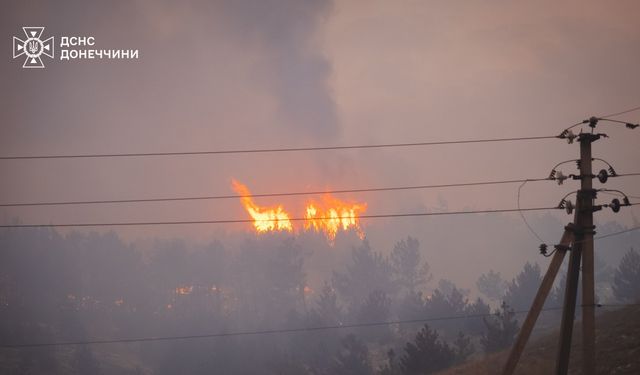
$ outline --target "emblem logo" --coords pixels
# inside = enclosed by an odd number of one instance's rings
[[[50,58],[54,58],[54,37],[50,37],[44,40],[41,39],[45,27],[23,27],[23,29],[26,39],[22,40],[17,37],[13,36],[13,58],[15,59],[25,54],[25,58],[23,68],[44,68],[45,66],[42,60],[41,56],[44,55]]]

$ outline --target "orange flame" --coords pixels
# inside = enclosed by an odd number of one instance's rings
[[[359,223],[359,215],[365,212],[367,207],[366,203],[346,203],[327,194],[323,198],[321,204],[311,200],[306,203],[304,217],[304,230],[313,230],[324,233],[330,243],[333,244],[338,231],[354,230],[360,238],[364,238],[364,233]],[[259,232],[278,231],[294,231],[289,215],[281,205],[274,207],[260,207],[253,202],[249,189],[238,181],[232,180],[233,189],[239,194],[243,205],[252,218],[254,227]]]
[[[247,187],[236,180],[232,180],[233,189],[241,196],[241,202],[254,221],[254,226],[258,232],[264,232],[276,230],[292,231],[293,229],[288,213],[284,211],[281,205],[271,208],[261,207],[255,204],[250,196],[251,194]]]
[[[341,201],[328,195],[324,195],[322,205],[312,202],[308,203],[306,208],[304,228],[308,230],[311,229],[324,232],[331,244],[334,241],[337,233],[340,229],[346,231],[351,229],[355,230],[360,238],[364,238],[364,234],[359,224],[358,214],[366,211],[366,204],[352,204]]]

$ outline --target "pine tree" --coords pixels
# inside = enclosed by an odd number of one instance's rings
[[[440,339],[438,333],[425,324],[416,336],[415,342],[410,342],[406,344],[404,350],[405,352],[400,362],[402,370],[406,374],[429,374],[447,368],[453,364],[456,356],[454,351],[447,343]]]
[[[532,264],[527,262],[524,266],[522,271],[509,283],[503,300],[510,306],[515,309],[522,310],[528,309],[540,285],[542,278],[540,268],[538,264]]]
[[[500,300],[504,294],[506,286],[506,282],[502,278],[499,272],[495,272],[491,269],[488,274],[483,274],[477,279],[476,285],[479,291],[491,300],[496,301]]]
[[[390,299],[385,293],[376,290],[370,294],[361,306],[356,316],[356,321],[364,323],[377,322],[381,322],[389,320],[391,311],[390,310],[392,301]],[[368,327],[359,329],[360,335],[364,339],[368,341],[374,341],[384,342],[391,338],[391,332],[388,326],[380,326],[378,327]]]
[[[387,362],[382,366],[380,368],[378,372],[379,375],[398,375],[402,374],[402,370],[400,365],[398,362],[397,355],[393,349],[389,349],[387,353]]]
[[[470,337],[459,331],[457,338],[453,343],[455,355],[455,360],[457,363],[461,363],[468,359],[475,351],[474,345],[472,343]]]
[[[479,335],[483,332],[485,328],[482,320],[476,318],[480,316],[490,315],[491,309],[489,305],[485,303],[482,299],[478,297],[474,303],[470,303],[466,306],[465,310],[465,314],[473,317],[462,320],[463,327],[463,331],[471,335]]]
[[[407,239],[399,241],[395,246],[390,255],[390,260],[395,279],[398,285],[408,293],[416,292],[419,288],[427,284],[432,278],[429,265],[427,261],[422,262],[418,240],[408,236]]]
[[[316,307],[313,311],[315,315],[318,319],[320,324],[327,324],[331,325],[340,324],[342,320],[343,312],[337,301],[337,296],[335,291],[328,282],[325,281],[317,300]]]
[[[342,340],[340,349],[334,358],[334,362],[330,373],[338,375],[368,375],[373,373],[369,357],[368,349],[365,343],[360,340],[353,334],[349,334]]]
[[[372,251],[366,239],[360,247],[352,249],[352,262],[346,266],[345,272],[338,272],[334,271],[332,284],[338,292],[339,296],[347,302],[351,311],[355,311],[361,306],[364,301],[372,292],[377,290],[385,293],[389,296],[395,295],[398,289],[397,284],[394,282],[392,268],[388,258],[377,252]]]
[[[509,347],[514,341],[519,328],[517,320],[515,320],[515,312],[504,302],[503,302],[500,309],[496,310],[493,316],[484,319],[484,321],[487,331],[481,338],[481,343],[486,353],[492,353]]]
[[[612,287],[615,297],[622,302],[635,302],[640,300],[640,254],[632,248],[624,255],[617,270],[615,272]]]

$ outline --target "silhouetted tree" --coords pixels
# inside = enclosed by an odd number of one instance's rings
[[[475,283],[479,291],[491,300],[495,301],[499,301],[503,296],[505,292],[506,287],[506,283],[501,277],[500,273],[491,270],[486,274],[482,274]]]
[[[517,310],[528,310],[539,287],[542,279],[539,265],[527,262],[524,266],[522,271],[509,283],[504,299],[507,305]]]
[[[402,369],[395,352],[392,348],[387,351],[387,359],[385,363],[380,368],[378,372],[379,375],[402,375]]]
[[[204,287],[209,287],[220,286],[228,276],[227,273],[229,269],[229,257],[221,243],[216,241],[198,249],[189,256],[189,264],[190,272],[193,276],[195,284]]]
[[[475,351],[475,349],[470,337],[461,332],[459,332],[456,338],[453,343],[453,347],[455,355],[455,359],[456,363],[461,363],[468,359]]]
[[[351,312],[356,312],[368,296],[374,291],[380,291],[386,293],[387,296],[394,296],[397,290],[397,285],[393,280],[392,268],[387,258],[377,252],[372,251],[367,240],[365,240],[360,247],[357,247],[352,250],[352,263],[347,266],[345,272],[334,272],[333,277],[333,284],[340,296],[346,300],[349,304],[349,308]]]
[[[635,302],[640,300],[640,254],[632,249],[630,249],[623,257],[620,262],[619,266],[616,270],[614,275],[612,287],[615,297],[619,300],[625,302]]]
[[[341,347],[335,357],[330,372],[331,374],[342,375],[368,375],[374,373],[370,362],[368,349],[364,342],[359,339],[353,334],[350,334],[341,340]]]
[[[306,275],[303,269],[304,259],[304,255],[302,250],[291,238],[284,241],[273,250],[272,254],[268,255],[264,269],[262,271],[265,277],[263,287],[261,291],[268,299],[266,307],[276,314],[280,314],[293,309],[300,307],[303,297]]]
[[[419,246],[419,241],[411,237],[407,237],[407,239],[399,241],[395,246],[390,255],[390,261],[394,275],[394,279],[397,283],[399,287],[410,293],[414,292],[419,288],[427,284],[432,278],[428,262],[422,261]]]
[[[173,289],[183,285],[192,283],[192,279],[188,261],[190,259],[186,256],[187,250],[187,246],[185,242],[181,240],[157,241],[154,245],[154,252],[151,258],[149,266],[150,276],[153,282],[167,289]]]
[[[330,365],[335,352],[335,348],[340,346],[340,330],[320,330],[292,335],[290,344],[292,356],[306,365],[311,373],[325,373]],[[315,301],[315,305],[308,314],[306,325],[310,327],[323,326],[333,326],[342,324],[344,318],[344,314],[338,303],[335,291],[326,281]]]
[[[481,343],[486,353],[492,353],[509,347],[514,341],[519,328],[517,320],[515,320],[515,313],[507,304],[503,302],[500,308],[495,311],[494,315],[483,319],[487,329],[486,333],[481,337]]]
[[[417,334],[414,342],[410,342],[405,345],[404,353],[400,361],[402,370],[404,374],[426,374],[433,373],[448,367],[454,363],[456,356],[455,352],[446,342],[439,338],[438,333],[426,324]]]
[[[409,292],[403,297],[397,305],[396,314],[399,319],[404,320],[409,320],[423,318],[426,314],[422,292]]]
[[[557,308],[562,307],[565,291],[567,279],[567,267],[564,267],[564,270],[562,270],[559,279],[557,283],[550,294],[545,303],[545,307]],[[579,276],[577,293],[576,300],[576,305],[578,306],[582,305],[582,288],[581,277]],[[560,314],[562,311],[551,311],[541,316],[541,320],[545,318],[545,315],[554,314]],[[583,309],[576,309],[576,315],[580,315],[582,310]]]
[[[449,293],[442,292],[437,288],[425,302],[425,308],[428,316],[433,317],[439,317],[453,315],[464,315],[468,301],[455,286]]]
[[[474,303],[468,303],[465,309],[465,314],[471,317],[464,319],[463,323],[464,331],[472,335],[479,335],[483,332],[485,328],[481,318],[478,317],[483,316],[490,314],[491,310],[490,306],[484,302],[479,296]]]
[[[606,298],[610,297],[613,293],[612,287],[614,274],[614,269],[608,265],[605,259],[597,253],[595,253],[594,260],[594,268],[595,290],[596,297],[597,301],[599,296]]]
[[[316,303],[316,307],[312,310],[312,314],[315,315],[317,322],[321,324],[333,325],[338,324],[343,320],[343,312],[338,303],[337,295],[334,289],[326,280],[317,299]]]
[[[439,289],[442,293],[446,295],[450,295],[453,291],[455,289],[464,297],[468,296],[470,292],[470,290],[461,288],[456,285],[453,281],[446,279],[441,279],[438,281],[438,285],[437,289]]]
[[[304,260],[304,254],[300,246],[296,244],[292,238],[265,237],[264,239],[248,241],[244,244],[242,250],[237,254],[231,267],[234,272],[232,280],[233,289],[237,299],[239,313],[243,320],[248,320],[268,322],[283,322],[290,311],[301,308],[304,303],[303,297],[306,276],[303,268]]]
[[[372,291],[361,306],[356,316],[357,322],[362,323],[382,322],[390,320],[391,306],[391,301],[384,292],[378,291]],[[361,329],[360,335],[367,340],[377,340],[383,342],[390,338],[390,331],[388,326],[381,326],[377,327],[366,327]]]
[[[454,284],[447,295],[438,289],[432,293],[430,297],[426,299],[424,306],[425,316],[431,318],[436,318],[456,316],[464,316],[467,312],[468,301]],[[446,320],[435,322],[431,325],[440,330],[446,336],[453,338],[455,334],[459,331],[460,321]]]

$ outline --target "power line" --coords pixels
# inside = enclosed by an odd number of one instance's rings
[[[536,179],[499,180],[491,181],[426,185],[399,186],[389,187],[361,188],[349,189],[297,192],[269,193],[242,195],[233,194],[229,195],[201,196],[170,197],[158,198],[146,198],[111,200],[64,201],[9,203],[0,204],[0,207],[43,206],[66,205],[101,204],[124,203],[155,202],[174,201],[205,200],[237,199],[246,197],[257,198],[266,197],[299,196],[329,194],[343,194],[348,193],[371,192],[396,191],[456,187],[475,186],[505,184],[516,183],[526,181],[550,181],[550,178],[540,178]]]
[[[629,198],[640,199],[640,196],[636,195],[628,195],[621,192],[617,192],[605,191],[599,190],[598,193],[614,196],[623,197],[625,196]]]
[[[602,239],[616,236],[640,229],[640,226],[636,226],[638,227],[634,227],[616,232],[611,233],[599,236],[594,237],[594,240]]]
[[[614,303],[610,304],[596,304],[596,307],[605,307],[603,308],[610,307],[625,307],[636,306],[640,306],[640,303],[619,303],[617,304]]]
[[[261,148],[256,149],[214,150],[192,151],[133,153],[78,154],[54,155],[18,155],[0,156],[0,160],[19,160],[44,159],[98,158],[134,157],[175,156],[215,155],[228,154],[270,153],[285,152],[319,151],[334,150],[361,149],[411,147],[462,144],[502,142],[538,140],[548,139],[565,138],[554,134],[553,136],[540,136],[476,139],[445,141],[415,142],[407,143],[391,143],[360,145],[330,146],[308,147]],[[605,119],[638,110],[640,110],[640,106],[623,111],[598,117],[601,119]],[[582,124],[588,123],[588,120],[584,120],[569,127],[567,130]]]
[[[533,136],[529,137],[495,138],[462,140],[404,143],[393,143],[361,145],[308,147],[273,148],[253,149],[219,150],[191,151],[165,152],[135,153],[84,154],[50,155],[26,155],[0,156],[0,160],[54,159],[89,158],[137,157],[172,156],[239,154],[264,153],[291,152],[316,151],[358,149],[390,148],[405,147],[435,146],[440,145],[465,144],[499,142],[522,141],[552,139],[558,138],[558,136]]]
[[[27,348],[68,346],[124,343],[183,340],[213,338],[245,336],[289,333],[356,328],[360,328],[401,324],[421,323],[439,321],[482,318],[496,315],[493,313],[484,313],[482,314],[473,314],[445,316],[417,319],[387,321],[360,323],[331,325],[308,327],[289,328],[281,329],[257,330],[229,332],[223,332],[207,334],[172,336],[164,336],[132,338],[93,340],[39,343],[15,344],[1,344],[0,348],[14,349]],[[595,306],[600,308],[605,307],[616,307],[639,306],[638,302],[628,304],[618,304],[610,305],[596,304]],[[561,307],[542,308],[541,311],[553,311],[560,310]],[[528,309],[527,310],[513,311],[514,314],[520,314],[529,313]]]
[[[519,186],[517,192],[517,203],[518,211],[524,223],[528,229],[540,242],[544,244],[545,242],[536,232],[529,223],[521,210],[519,210],[520,206],[520,202],[521,192],[522,188],[526,185],[526,183],[533,180],[522,180],[522,182]],[[619,233],[602,236],[594,238],[595,239],[604,238],[615,235],[625,233],[628,231],[624,231]],[[614,175],[617,177],[635,175],[640,175],[640,173],[630,173],[632,174]],[[599,191],[605,194],[616,195],[612,193],[605,191]],[[640,204],[640,203],[633,203],[628,206],[632,206]],[[635,196],[629,196],[627,197],[639,198]],[[553,252],[544,256],[550,256],[555,250]],[[563,162],[556,165],[556,167],[561,164],[566,162]],[[574,192],[567,194],[568,195]],[[623,195],[625,194],[619,193]],[[635,228],[634,230],[639,228]]]
[[[122,339],[114,339],[79,341],[41,343],[6,345],[0,345],[0,347],[7,348],[24,348],[77,345],[109,344],[116,343],[148,342],[151,341],[166,341],[196,339],[225,337],[238,336],[259,335],[285,333],[306,332],[325,330],[370,327],[398,324],[420,323],[424,322],[453,320],[486,317],[493,315],[489,313],[487,314],[472,314],[461,316],[446,316],[420,319],[402,320],[362,323],[346,324],[280,329],[228,332],[194,335],[171,336]],[[559,308],[552,308],[551,310],[556,310]],[[514,313],[524,313],[519,311]]]
[[[227,220],[202,220],[180,221],[133,222],[115,222],[93,223],[74,223],[52,224],[6,224],[0,225],[0,228],[25,228],[48,227],[89,227],[112,226],[147,226],[170,225],[216,224],[255,223],[254,219],[231,219]],[[515,212],[520,211],[535,211],[558,210],[558,207],[533,207],[535,208],[512,209],[494,209],[463,211],[436,212],[402,213],[384,214],[362,215],[358,216],[359,219],[394,218],[403,217],[442,216],[455,215],[478,214]],[[325,220],[332,219],[328,217],[319,217],[314,219],[302,218],[289,218],[288,221]],[[279,219],[265,219],[258,221],[265,222],[274,222]]]
[[[430,189],[458,187],[493,185],[530,182],[549,181],[554,180],[550,178],[536,178],[532,179],[523,179],[501,180],[458,183],[423,185],[394,186],[388,187],[359,188],[349,189],[284,192],[278,193],[260,193],[245,195],[232,194],[226,195],[196,196],[170,197],[148,198],[115,199],[62,201],[19,202],[5,203],[0,203],[0,207],[54,206],[69,205],[109,204],[132,203],[161,202],[203,200],[213,200],[236,199],[248,197],[255,198],[293,196],[301,196],[331,194],[345,194],[350,193],[373,192],[396,191]],[[609,177],[618,177],[635,176],[640,175],[640,173],[619,174]]]
[[[520,208],[520,201],[521,191],[524,186],[530,180],[524,180],[521,185],[519,185],[517,192],[517,206],[518,212],[522,219],[524,223],[529,230],[540,242],[544,243],[546,241],[543,241],[541,237],[535,232],[525,217],[521,209]]]
[[[606,238],[613,237],[627,233],[638,230],[640,229],[640,226],[635,226],[637,227],[634,227],[619,231],[606,234],[594,237],[593,236],[593,240],[597,240]],[[586,240],[578,240],[580,241],[576,241],[572,242],[572,245],[578,244],[586,242]],[[636,205],[639,203],[633,203],[635,204],[630,204],[632,205]],[[552,251],[555,252],[555,249]]]
[[[638,106],[620,112],[599,116],[601,118],[608,118],[613,117],[624,114],[640,110],[640,106]]]

